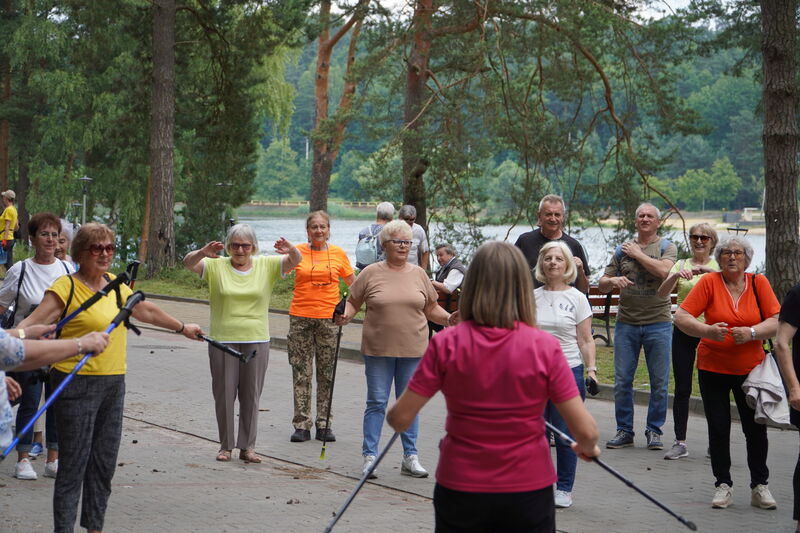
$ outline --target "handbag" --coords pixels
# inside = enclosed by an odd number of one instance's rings
[[[789,410],[785,386],[782,380],[774,355],[774,350],[772,339],[768,338],[761,344],[764,351],[764,360],[751,371],[741,387],[746,395],[746,403],[755,410],[754,420],[757,424],[771,424],[790,429]],[[754,274],[752,278],[752,287],[761,320],[764,321],[755,285],[758,274]]]
[[[26,261],[21,262],[21,270],[17,285],[16,294],[14,302],[5,312],[0,319],[0,326],[4,329],[8,329],[13,327],[15,322],[15,317],[18,305],[20,289],[24,279],[26,266]]]

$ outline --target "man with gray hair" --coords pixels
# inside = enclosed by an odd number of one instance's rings
[[[671,301],[669,296],[661,297],[657,295],[657,290],[670,271],[677,258],[677,247],[657,234],[660,224],[660,211],[651,203],[642,203],[635,212],[636,237],[618,246],[598,284],[599,290],[605,294],[619,289],[620,296],[614,336],[614,392],[617,432],[615,437],[606,443],[606,448],[615,449],[633,446],[634,393],[633,381],[639,358],[640,350],[644,351],[650,382],[650,397],[645,429],[647,448],[651,450],[663,450],[661,426],[665,423],[668,404],[668,388],[672,331]]]
[[[427,271],[430,269],[429,260],[429,248],[425,231],[423,227],[415,223],[417,214],[416,209],[413,205],[403,205],[399,211],[398,218],[405,221],[412,229],[412,239],[413,243],[409,251],[407,258],[407,262],[420,266]]]
[[[370,264],[380,261],[384,259],[384,253],[380,243],[378,236],[384,225],[393,219],[395,210],[393,204],[389,202],[380,202],[376,208],[376,219],[374,223],[362,229],[358,235],[358,242],[356,248],[356,267],[361,270]]]
[[[557,240],[563,241],[569,248],[573,255],[578,275],[574,284],[577,289],[584,293],[589,293],[589,283],[588,276],[590,272],[586,255],[580,243],[563,231],[565,212],[564,200],[559,196],[554,194],[547,194],[540,202],[538,212],[538,228],[520,235],[515,244],[522,251],[528,262],[532,272],[537,262],[539,251],[546,243]],[[534,286],[538,288],[543,284],[534,278]]]

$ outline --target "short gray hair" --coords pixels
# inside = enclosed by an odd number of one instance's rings
[[[456,253],[453,246],[452,245],[448,243],[443,243],[445,244],[440,244],[435,247],[436,252],[437,250],[443,249],[449,254],[453,256],[457,255],[456,254]]]
[[[417,214],[416,208],[412,205],[403,205],[400,209],[398,213],[398,218],[403,219],[408,216],[416,218]]]
[[[252,226],[245,224],[237,224],[229,228],[225,240],[225,249],[230,255],[230,243],[234,238],[239,237],[249,241],[253,246],[252,255],[255,255],[258,251],[258,241],[256,233]]]
[[[410,226],[405,221],[399,220],[394,220],[384,225],[379,235],[381,246],[396,236],[400,236],[404,239],[411,240],[413,239],[413,234]]]
[[[389,202],[382,202],[376,206],[376,219],[390,221],[393,219],[395,210],[393,204]]]
[[[715,250],[715,257],[718,263],[721,267],[721,256],[723,251],[729,250],[731,245],[740,245],[745,253],[746,262],[745,267],[746,270],[750,265],[754,255],[754,250],[752,246],[745,237],[737,236],[728,236],[721,239]]]
[[[562,209],[566,210],[565,204],[563,199],[561,196],[554,194],[548,194],[541,199],[538,209],[537,213],[542,211],[545,203],[558,203],[562,205]]]
[[[661,218],[661,213],[659,209],[653,204],[649,202],[643,202],[636,208],[635,213],[635,217],[638,217],[639,212],[642,208],[646,207],[650,207],[654,209],[656,213],[656,218],[660,220]]]

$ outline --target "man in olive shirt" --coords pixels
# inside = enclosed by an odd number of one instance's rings
[[[677,250],[675,245],[657,235],[660,224],[660,211],[650,203],[643,203],[637,208],[635,224],[637,231],[636,239],[624,243],[618,247],[598,284],[599,290],[606,293],[619,289],[620,299],[614,337],[615,382],[614,389],[617,434],[606,446],[613,449],[633,446],[633,379],[638,363],[640,350],[644,349],[650,381],[650,397],[645,431],[648,449],[657,450],[663,449],[661,428],[666,420],[672,323],[670,297],[658,297],[655,293],[677,259]]]

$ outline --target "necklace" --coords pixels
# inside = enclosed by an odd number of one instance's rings
[[[557,298],[557,295],[553,295],[551,296],[547,294],[549,293],[554,293],[558,291],[548,291],[547,289],[543,289],[542,291],[542,295],[545,301],[549,306],[552,309]]]

